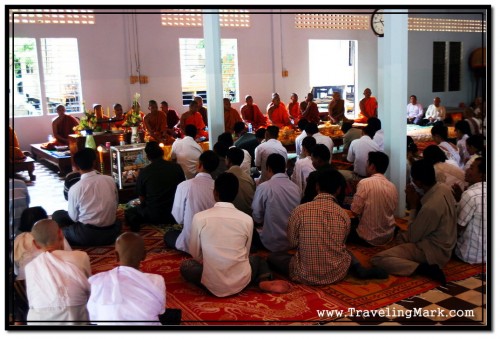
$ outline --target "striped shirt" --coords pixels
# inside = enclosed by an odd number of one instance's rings
[[[319,193],[312,202],[303,204],[294,209],[289,219],[287,232],[289,241],[292,247],[297,249],[296,253],[291,260],[289,268],[291,280],[310,285],[318,285],[331,284],[343,279],[346,275],[351,263],[351,256],[346,247],[345,242],[350,230],[350,219],[346,212],[338,205],[334,197],[329,194]]]
[[[464,228],[463,232],[458,236],[455,252],[458,257],[464,261],[471,264],[486,262],[487,244],[487,235],[485,231],[487,226],[487,215],[486,211],[487,201],[487,186],[486,182],[479,182],[472,185],[463,193],[460,201],[457,207],[458,218],[457,223]]]
[[[381,173],[376,173],[368,178],[362,179],[358,184],[356,193],[353,198],[351,206],[351,210],[360,216],[360,220],[359,225],[356,230],[360,237],[370,244],[375,246],[384,245],[393,239],[395,221],[394,214],[398,200],[398,194],[395,185],[388,180]]]

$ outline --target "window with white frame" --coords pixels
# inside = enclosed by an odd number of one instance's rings
[[[206,73],[205,44],[203,39],[189,39],[179,38],[180,55],[181,77],[183,101],[183,105],[188,105],[195,95],[203,97],[206,101]],[[221,39],[221,55],[222,77],[223,89],[224,97],[229,98],[233,102],[237,102],[239,95],[238,61],[237,44],[237,39]]]
[[[10,94],[12,98],[11,115],[16,116],[42,115],[43,113],[56,114],[55,108],[62,103],[66,108],[67,112],[81,112],[81,82],[77,38],[44,38],[38,39],[18,37],[11,39],[10,49],[10,56],[12,65],[11,70]],[[39,54],[41,60],[37,59]]]

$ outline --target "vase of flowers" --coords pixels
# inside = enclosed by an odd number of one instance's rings
[[[139,133],[138,135],[138,129],[142,121],[142,118],[140,114],[140,108],[139,101],[140,95],[139,93],[135,93],[132,106],[132,110],[126,114],[125,121],[123,125],[131,128],[131,143],[140,143]]]
[[[102,129],[97,123],[97,119],[94,113],[90,110],[85,113],[85,115],[80,118],[78,125],[73,128],[76,133],[80,135],[86,136],[85,147],[88,148],[96,149],[96,145],[93,136],[93,131],[98,132]]]

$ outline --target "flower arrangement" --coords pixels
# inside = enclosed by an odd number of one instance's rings
[[[81,133],[81,131],[94,131],[98,132],[102,130],[101,126],[97,124],[97,118],[93,111],[88,110],[83,117],[81,117],[78,125],[74,127],[73,128],[74,132]]]
[[[136,127],[140,125],[142,121],[142,118],[140,114],[140,107],[139,102],[140,94],[136,92],[133,99],[132,110],[126,114],[125,121],[123,125],[124,126],[132,127]]]

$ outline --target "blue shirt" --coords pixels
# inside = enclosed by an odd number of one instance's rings
[[[266,248],[273,252],[290,250],[290,245],[287,238],[287,229],[288,219],[293,209],[298,206],[300,202],[301,192],[298,186],[290,180],[286,174],[282,173],[277,173],[268,180],[257,187],[252,205],[253,213],[252,215],[255,222],[259,223],[263,223],[263,228],[259,233],[261,241]]]

